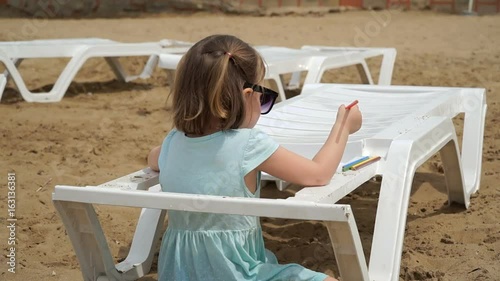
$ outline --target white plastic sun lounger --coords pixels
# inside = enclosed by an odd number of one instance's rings
[[[90,57],[104,57],[118,79],[128,82],[140,78],[148,78],[156,66],[159,54],[169,52],[185,52],[189,44],[181,41],[165,40],[158,42],[132,43],[123,43],[105,39],[95,38],[87,38],[83,39],[65,39],[43,40],[8,42],[0,42],[0,63],[4,64],[6,69],[0,76],[0,100],[8,78],[12,78],[20,93],[27,102],[55,102],[61,100],[73,79],[82,66]],[[17,68],[23,60],[33,58],[71,58],[55,83],[51,91],[46,93],[33,93],[27,88]],[[131,57],[134,56],[148,56],[149,59],[140,75],[135,76],[128,75],[119,62],[118,57]]]
[[[296,49],[283,47],[265,46],[255,46],[256,50],[261,54],[266,63],[266,79],[272,80],[276,83],[281,100],[286,100],[284,82],[282,78],[282,74],[293,73],[289,87],[297,89],[300,85],[300,73],[307,70],[307,73],[304,84],[315,83],[319,83],[325,71],[350,66],[357,66],[363,83],[370,84],[374,84],[366,59],[379,56],[383,56],[378,83],[382,85],[390,85],[396,54],[396,49],[392,48],[342,48],[318,47],[316,48],[304,46],[303,49]],[[160,56],[159,67],[167,70],[171,72],[175,70],[181,58],[181,55],[164,54]]]
[[[272,136],[285,147],[306,156],[314,155],[328,135],[335,117],[338,105],[358,99],[365,119],[362,129],[350,138],[343,161],[362,155],[379,155],[382,160],[361,170],[337,173],[327,186],[304,188],[288,199],[245,199],[165,193],[159,193],[158,174],[145,169],[99,186],[90,187],[56,186],[53,195],[53,201],[63,221],[80,263],[85,280],[132,280],[144,275],[149,271],[166,209],[240,214],[325,221],[331,239],[342,280],[385,281],[399,280],[399,272],[408,204],[413,176],[417,167],[439,151],[443,162],[448,191],[449,203],[456,202],[469,206],[470,195],[479,189],[483,137],[486,108],[485,94],[483,89],[394,86],[311,84],[305,86],[303,94],[276,105],[272,112],[260,119],[258,126]],[[130,251],[125,261],[115,265],[92,204],[101,204],[140,207],[144,208],[138,223]],[[335,204],[340,199],[376,175],[382,175],[382,182],[376,218],[369,266],[367,267],[352,214],[348,206]],[[460,113],[465,113],[462,153],[460,154],[454,126],[450,119]]]
[[[395,48],[372,48],[350,47],[342,47],[320,46],[304,45],[300,49],[318,52],[321,54],[334,57],[343,56],[348,60],[361,61],[357,65],[360,75],[363,80],[363,83],[367,84],[390,85],[391,83],[394,66],[397,52]],[[377,57],[382,56],[378,79],[377,83],[374,82],[368,66],[366,60],[372,58]],[[298,88],[300,85],[300,73],[295,72],[292,76],[288,85],[289,88]],[[305,83],[320,83],[320,79],[327,68],[320,68],[318,69],[311,69],[316,72],[310,76],[320,78],[310,81],[305,80]]]
[[[314,156],[326,139],[336,115],[330,111],[357,98],[362,111],[364,122],[361,130],[350,137],[343,161],[364,155],[380,156],[384,159],[377,164],[362,169],[358,172],[347,172],[337,174],[328,186],[304,188],[295,194],[294,200],[309,201],[321,203],[334,203],[375,175],[382,175],[382,182],[377,212],[369,266],[370,280],[399,280],[399,274],[407,210],[413,177],[417,168],[436,153],[440,152],[443,163],[450,205],[453,201],[462,204],[468,209],[470,202],[470,196],[479,189],[485,117],[487,108],[484,89],[432,87],[311,84],[304,87],[303,94],[281,103],[267,115],[261,116],[258,125],[282,145],[309,158]],[[462,148],[460,153],[454,126],[451,119],[461,113],[465,113]],[[263,179],[274,180],[270,175],[264,175]]]

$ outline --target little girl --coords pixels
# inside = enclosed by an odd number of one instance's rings
[[[265,67],[262,59],[253,48],[236,37],[225,35],[213,35],[200,41],[190,48],[179,64],[173,89],[174,129],[167,135],[161,147],[153,148],[148,157],[148,164],[154,169],[160,171],[160,183],[163,191],[196,194],[242,197],[258,197],[260,192],[260,172],[263,171],[283,180],[305,186],[317,186],[329,183],[341,159],[349,134],[356,132],[361,127],[361,115],[357,106],[347,110],[342,105],[338,110],[337,119],[326,142],[312,160],[304,158],[280,146],[268,136],[254,127],[260,115],[270,111],[278,95],[271,90],[258,85],[264,78]],[[259,218],[250,216],[202,213],[170,210],[168,214],[168,228],[163,237],[158,264],[159,280],[191,281],[294,280],[331,281],[337,280],[322,273],[315,272],[296,264],[278,264],[274,255],[265,249]]]

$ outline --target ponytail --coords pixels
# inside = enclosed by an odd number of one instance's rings
[[[228,83],[229,78],[228,71],[229,65],[232,59],[231,53],[227,52],[223,52],[215,67],[215,82],[213,87],[209,88],[208,97],[209,101],[209,105],[210,111],[215,118],[223,120],[228,118],[229,113],[227,108],[225,108],[223,100],[224,100],[224,91],[226,90],[224,86]]]

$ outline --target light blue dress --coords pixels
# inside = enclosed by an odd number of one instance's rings
[[[327,275],[309,270],[297,264],[278,265],[275,255],[265,249],[259,217],[202,213],[204,204],[193,199],[193,203],[198,205],[200,212],[168,211],[168,228],[163,236],[158,265],[159,281],[230,281],[251,280],[255,281],[278,280],[300,280],[323,281]],[[160,175],[160,182],[163,191],[183,193],[241,197],[258,197],[260,192],[260,183],[254,195],[245,186],[244,176],[253,170],[276,151],[278,144],[265,134],[257,129],[242,129],[223,131],[201,137],[191,138],[174,129],[167,136],[163,142],[159,159]],[[257,182],[259,183],[260,171]]]

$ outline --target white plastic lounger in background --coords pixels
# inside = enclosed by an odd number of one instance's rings
[[[304,87],[303,94],[278,104],[271,113],[260,118],[258,127],[267,132],[282,145],[300,154],[310,157],[318,150],[328,135],[335,117],[338,106],[358,99],[365,119],[361,130],[350,137],[343,161],[363,155],[381,156],[383,160],[359,170],[336,173],[329,185],[304,188],[288,199],[248,199],[165,193],[159,193],[158,175],[148,169],[142,170],[99,186],[88,187],[66,186],[57,185],[53,194],[53,201],[63,221],[78,258],[85,280],[133,280],[145,274],[149,271],[155,248],[158,242],[165,211],[169,209],[203,212],[227,213],[326,221],[342,280],[351,281],[398,281],[399,276],[406,218],[413,177],[417,168],[436,153],[440,152],[444,167],[449,203],[456,202],[468,207],[471,194],[479,189],[486,103],[484,89],[396,86],[309,84]],[[115,265],[93,207],[94,203],[145,208],[140,216],[129,254],[125,261]],[[348,206],[335,203],[376,175],[383,175],[375,222],[369,266],[367,266],[353,217]],[[462,147],[460,154],[455,128],[451,118],[460,113],[465,113]],[[268,175],[267,179],[276,180]]]
[[[361,78],[364,84],[391,85],[392,76],[397,52],[395,48],[373,48],[351,47],[312,46],[310,45],[306,45],[301,47],[302,50],[307,50],[312,51],[335,58],[336,57],[343,56],[348,61],[360,61],[357,65]],[[372,58],[382,56],[377,83],[375,84],[366,60]],[[319,67],[321,68],[311,69],[316,73],[312,73],[310,80],[306,79],[305,83],[320,83],[320,80],[326,70],[331,69],[328,67]],[[289,88],[296,88],[300,87],[300,73],[293,73],[292,77],[288,85]]]
[[[390,85],[396,54],[396,49],[392,48],[341,48],[319,47],[316,49],[303,47],[303,49],[296,49],[283,47],[267,46],[255,46],[256,50],[261,54],[267,65],[266,75],[265,79],[273,80],[276,83],[281,100],[286,100],[284,82],[282,78],[282,74],[293,73],[289,87],[296,88],[300,87],[300,73],[307,70],[307,73],[304,84],[315,83],[319,83],[325,71],[350,66],[357,66],[363,83],[370,84],[374,84],[366,59],[378,56],[383,56],[378,83],[382,85]],[[179,54],[165,54],[160,56],[159,67],[172,72],[176,69],[181,57]]]
[[[128,82],[138,78],[148,78],[158,63],[158,56],[162,53],[172,52],[177,53],[185,53],[190,43],[172,40],[163,40],[159,42],[129,43],[123,43],[105,39],[95,38],[86,38],[84,39],[62,39],[7,42],[0,42],[0,63],[4,63],[6,70],[0,76],[0,100],[9,77],[13,80],[23,98],[29,102],[56,102],[61,100],[66,92],[71,82],[86,60],[93,57],[104,57],[118,79]],[[27,87],[17,68],[23,60],[33,58],[71,58],[55,83],[51,91],[46,93],[32,93]],[[129,76],[120,64],[118,57],[146,56],[150,57],[141,74],[134,76]]]

